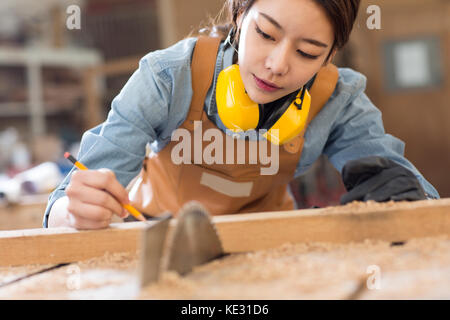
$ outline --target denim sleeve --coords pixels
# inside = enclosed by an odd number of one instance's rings
[[[396,162],[413,172],[423,187],[426,193],[428,198],[439,198],[438,192],[422,175],[413,164],[404,157],[404,153],[405,145],[403,141],[385,132],[384,126],[382,120],[382,113],[370,100],[365,93],[366,79],[363,75],[353,71],[349,73],[349,69],[341,72],[341,80],[338,84],[338,91],[349,93],[345,102],[336,110],[338,114],[334,120],[331,130],[323,150],[336,169],[340,172],[347,161],[369,156],[379,156],[384,157]]]
[[[147,143],[151,143],[159,138],[162,132],[167,129],[168,118],[171,95],[171,81],[166,69],[162,68],[155,59],[148,55],[141,60],[137,69],[117,96],[112,101],[111,108],[105,122],[98,126],[89,130],[83,134],[79,153],[76,158],[90,169],[108,168],[114,171],[119,182],[125,187],[140,171],[145,154]],[[69,183],[73,169],[50,196],[44,216],[43,227],[48,227],[48,218],[50,210],[55,201],[65,195],[65,189]]]

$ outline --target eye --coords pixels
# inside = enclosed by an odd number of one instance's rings
[[[300,50],[297,50],[298,53],[302,56],[309,59],[313,59],[313,60],[318,58],[319,56],[310,55]]]
[[[269,40],[273,40],[271,41],[276,40],[273,37],[265,33],[256,25],[255,24],[255,29],[257,33],[261,35],[264,39]]]

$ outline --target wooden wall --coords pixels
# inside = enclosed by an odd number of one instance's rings
[[[158,0],[157,2],[159,13],[159,20],[161,44],[162,47],[167,47],[186,37],[192,30],[195,30],[207,23],[209,17],[214,18],[220,11],[224,4],[224,0]]]

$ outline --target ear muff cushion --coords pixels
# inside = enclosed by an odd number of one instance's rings
[[[294,100],[278,119],[270,128],[264,136],[273,143],[280,145],[284,144],[288,142],[302,132],[307,122],[311,104],[311,97],[308,91],[306,89],[302,100],[300,109],[297,105]],[[297,96],[300,98],[300,95]]]
[[[233,65],[221,71],[218,77],[216,89],[216,102],[219,115],[224,125],[229,129],[235,132],[244,131],[256,128],[259,121],[259,108],[258,104],[252,101],[245,91],[244,85],[240,75],[239,66],[237,65]]]

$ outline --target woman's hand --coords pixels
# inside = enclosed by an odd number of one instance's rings
[[[125,189],[118,181],[115,176],[114,172],[108,169],[100,169],[98,170],[81,170],[73,172],[70,183],[66,188],[66,196],[57,200],[52,207],[49,218],[49,227],[64,226],[68,226],[80,229],[95,229],[106,228],[111,222],[112,215],[115,214],[122,218],[128,217],[128,212],[120,205],[129,203],[128,195]]]

